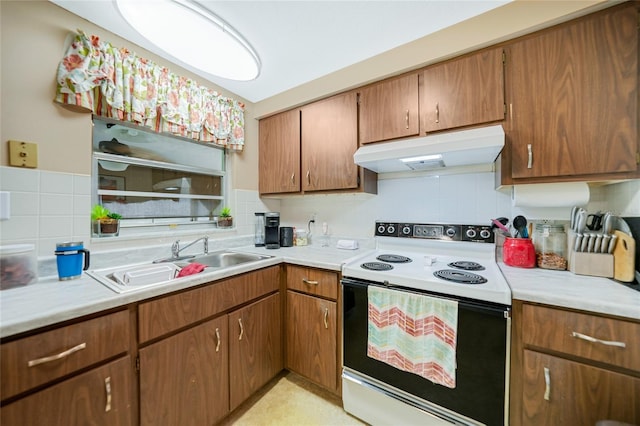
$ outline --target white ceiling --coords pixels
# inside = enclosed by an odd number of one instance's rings
[[[400,0],[356,1],[345,0],[295,1],[229,1],[197,0],[208,8],[241,33],[257,52],[262,63],[261,73],[257,79],[249,82],[238,82],[212,76],[192,68],[158,49],[138,35],[120,16],[113,1],[107,0],[49,0],[65,9],[180,66],[252,102],[257,102],[346,67],[503,5],[512,0],[422,0],[404,1]]]

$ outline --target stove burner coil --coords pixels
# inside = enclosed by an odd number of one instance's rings
[[[454,261],[456,262],[449,263],[448,266],[454,268],[470,271],[476,271],[483,270],[486,268],[480,264],[476,262],[470,261]]]
[[[408,257],[400,255],[390,254],[382,254],[376,257],[376,259],[383,262],[394,263],[406,263],[413,262],[411,261],[413,260]]]
[[[482,284],[487,282],[487,279],[479,275],[472,273],[464,271],[456,270],[450,270],[439,270],[434,272],[433,275],[439,278],[449,281],[457,283],[466,284]]]
[[[362,264],[361,263],[361,268],[374,271],[387,271],[393,269],[393,266],[387,263],[377,262],[367,262]]]

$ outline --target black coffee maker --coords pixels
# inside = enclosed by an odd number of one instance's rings
[[[280,247],[279,236],[279,232],[280,216],[279,212],[266,212],[265,215],[265,247],[268,249],[276,249]]]

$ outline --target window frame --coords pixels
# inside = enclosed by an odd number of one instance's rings
[[[160,133],[141,126],[134,126],[129,123],[98,116],[93,116],[92,121],[95,125],[95,120],[110,124],[117,125],[160,136],[189,144],[205,145],[209,148],[221,150],[223,170],[208,169],[203,167],[180,164],[106,153],[94,150],[94,135],[92,131],[92,160],[91,193],[92,205],[100,204],[101,196],[136,196],[157,199],[169,198],[179,199],[219,200],[220,202],[215,210],[218,211],[228,205],[229,183],[228,159],[227,150],[223,147],[191,140],[187,138],[166,133]],[[220,195],[190,194],[150,192],[143,191],[109,190],[99,188],[100,169],[99,164],[100,160],[144,167],[192,173],[217,177],[221,177]],[[166,230],[167,226],[176,227],[199,225],[209,227],[217,227],[217,215],[212,211],[209,216],[164,218],[160,217],[150,218],[121,218],[120,223],[120,235],[128,229],[137,227],[140,231],[147,227],[149,231],[158,230]]]

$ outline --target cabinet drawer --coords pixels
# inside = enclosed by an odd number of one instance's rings
[[[525,304],[523,308],[523,340],[525,345],[539,347],[621,367],[640,372],[640,346],[637,342],[640,331],[640,324],[627,321],[572,312],[556,309]]]
[[[328,298],[336,300],[338,293],[338,273],[336,272],[322,270],[311,268],[297,266],[287,265],[287,288],[304,292],[309,294]]]
[[[129,351],[129,314],[127,310],[111,314],[52,330],[4,344],[1,348],[1,396],[2,400],[99,362]]]
[[[139,342],[142,343],[230,309],[241,304],[280,289],[279,266],[275,266],[215,282],[209,285],[148,302],[140,304],[138,308]]]

